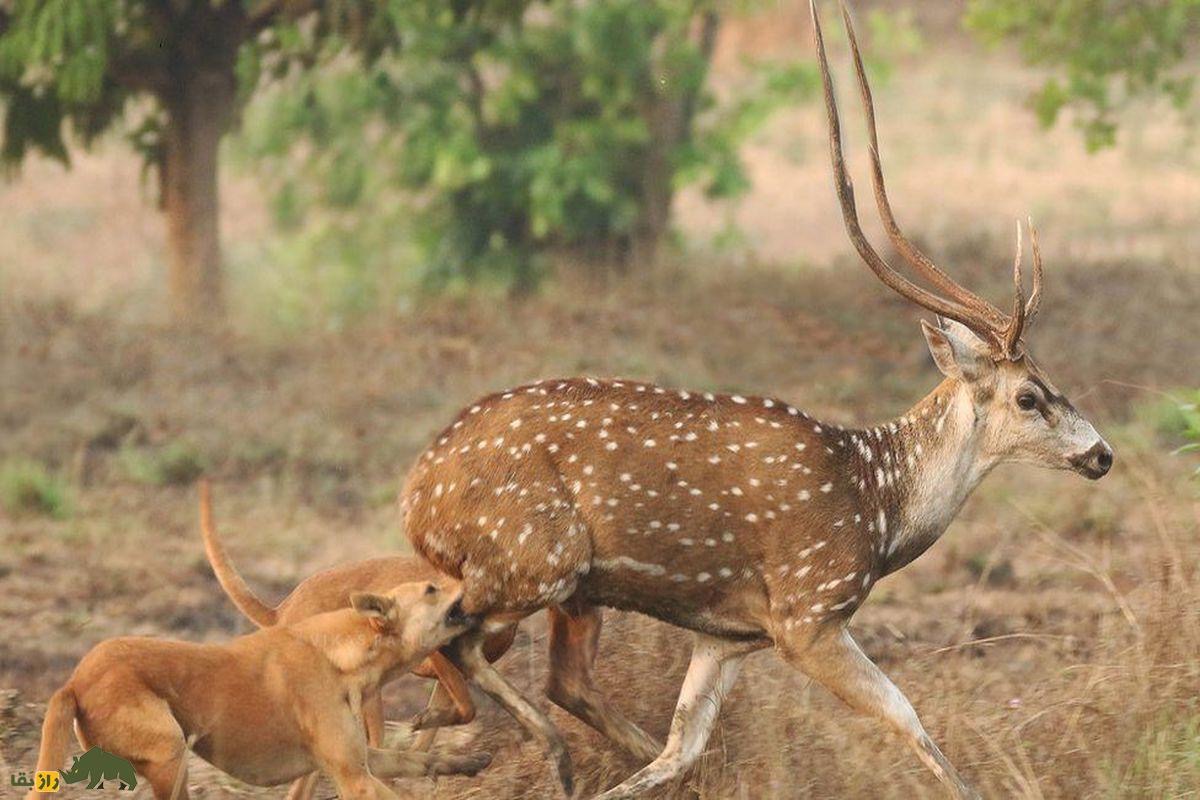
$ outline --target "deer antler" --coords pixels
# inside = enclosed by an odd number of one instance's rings
[[[1016,353],[1021,333],[1025,323],[1025,303],[1021,268],[1023,254],[1022,227],[1019,219],[1016,224],[1016,250],[1013,269],[1014,293],[1013,312],[1003,329],[1004,349],[1010,355]]]
[[[911,282],[895,271],[874,249],[863,233],[858,219],[852,184],[848,176],[842,149],[839,116],[815,0],[809,1],[826,106],[836,191],[849,237],[865,262],[882,281],[900,295],[938,314],[958,321],[976,333],[1003,357],[1017,358],[1020,335],[1040,304],[1041,258],[1034,233],[1035,268],[1033,293],[1026,306],[1021,287],[1020,258],[1020,230],[1014,273],[1018,299],[1012,315],[1005,315],[989,303],[956,282],[938,267],[905,236],[896,221],[887,197],[880,156],[872,97],[849,10],[843,1],[841,7],[856,70],[860,95],[866,119],[876,204],[891,242],[917,274],[930,282],[942,295],[934,294]]]
[[[1003,323],[1003,317],[988,303],[956,282],[937,266],[905,236],[895,219],[886,191],[880,154],[872,96],[849,9],[843,1],[841,8],[855,67],[859,90],[867,125],[872,171],[872,180],[878,209],[888,235],[896,249],[915,270],[948,296],[979,314],[995,326]]]
[[[1028,220],[1034,264],[1032,290],[1025,309],[1025,329],[1031,324],[1040,307],[1043,275],[1043,265],[1037,231],[1030,216]]]

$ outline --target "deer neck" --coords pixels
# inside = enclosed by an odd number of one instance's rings
[[[947,379],[898,419],[868,430],[859,431],[851,438],[860,463],[860,485],[868,513],[874,511],[872,531],[885,575],[905,566],[936,542],[957,514],[965,500],[996,463],[981,453],[981,425],[968,389],[959,381]]]

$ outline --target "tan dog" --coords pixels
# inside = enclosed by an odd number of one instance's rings
[[[218,581],[237,608],[254,623],[263,628],[281,624],[291,624],[317,614],[347,607],[354,591],[378,592],[404,582],[442,580],[441,574],[424,561],[414,557],[387,557],[348,563],[319,572],[303,581],[274,608],[267,605],[252,591],[232,564],[217,533],[213,520],[210,488],[207,479],[199,484],[201,529],[207,557]],[[440,681],[429,707],[413,721],[416,729],[468,723],[474,718],[475,708],[462,673],[440,652],[434,651],[422,662],[410,668],[414,674]],[[382,742],[384,718],[380,694],[377,690],[364,699],[364,718],[369,743],[377,746]],[[490,661],[495,661],[511,647],[516,630],[515,626],[488,639],[484,653]],[[385,676],[384,683],[393,676]]]
[[[381,750],[367,745],[362,718],[362,705],[388,673],[413,666],[435,649],[471,627],[473,620],[462,613],[459,586],[413,581],[382,594],[354,593],[350,607],[265,629],[224,644],[199,644],[139,637],[116,638],[100,643],[84,657],[69,680],[49,701],[37,766],[38,771],[61,769],[68,748],[71,723],[84,750],[96,746],[127,761],[150,783],[157,799],[186,797],[186,755],[188,748],[237,779],[262,787],[282,784],[320,769],[330,776],[343,798],[397,798],[379,778],[478,772],[491,761],[488,755],[441,757],[418,752]]]

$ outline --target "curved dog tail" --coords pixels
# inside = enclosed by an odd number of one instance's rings
[[[267,605],[252,591],[232,564],[217,534],[213,523],[209,481],[203,478],[199,484],[200,510],[200,524],[206,556],[221,587],[239,610],[259,627],[271,627],[277,622],[277,611]]]
[[[37,763],[37,771],[61,771],[70,744],[72,727],[77,711],[77,704],[74,692],[69,683],[51,695],[42,729],[42,735]],[[41,800],[47,796],[34,788],[27,795],[27,800]]]

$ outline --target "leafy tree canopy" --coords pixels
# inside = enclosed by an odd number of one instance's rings
[[[537,253],[552,249],[578,250],[592,260],[643,262],[666,230],[671,197],[680,186],[699,183],[713,197],[735,196],[749,185],[737,151],[773,109],[812,93],[816,74],[807,63],[758,63],[728,102],[718,104],[707,75],[722,8],[708,0],[543,0],[484,4],[456,10],[437,3],[408,3],[398,8],[396,26],[406,34],[400,46],[365,69],[331,44],[320,53],[325,69],[302,73],[251,111],[245,130],[247,154],[270,173],[277,187],[277,219],[312,234],[314,210],[327,224],[322,245],[309,249],[327,259],[393,256],[396,230],[410,218],[424,275],[438,283],[492,275],[522,287],[536,279]]]
[[[967,27],[991,42],[1015,37],[1027,62],[1052,68],[1053,72],[1033,98],[1033,106],[1043,125],[1051,126],[1068,106],[1079,111],[1077,120],[1090,150],[1113,145],[1117,130],[1114,113],[1133,98],[1164,96],[1179,110],[1189,109],[1194,99],[1197,48],[1200,44],[1200,0],[970,0],[966,20]]]

